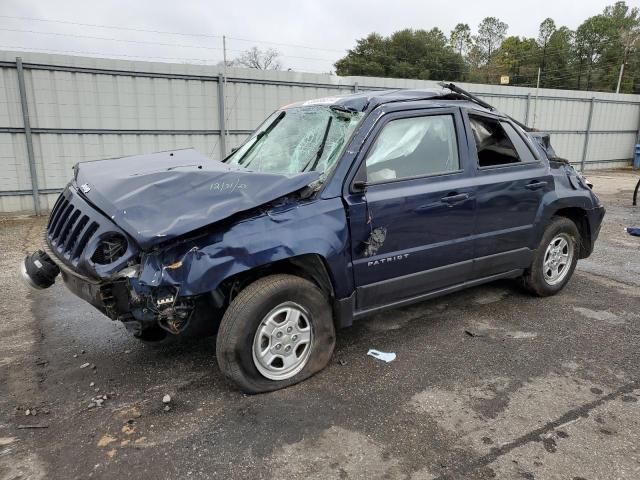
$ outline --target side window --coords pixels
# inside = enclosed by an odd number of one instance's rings
[[[368,182],[376,182],[420,176],[433,175],[456,171],[460,169],[460,165],[454,119],[452,115],[432,115],[434,116],[415,117],[393,120],[386,124],[383,128],[369,152],[366,159],[367,178]]]
[[[518,163],[522,161],[517,152],[517,151],[502,125],[499,121],[484,117],[472,116],[470,114],[469,118],[475,141],[479,163],[479,167],[488,167],[514,163]]]

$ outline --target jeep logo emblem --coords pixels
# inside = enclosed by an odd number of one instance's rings
[[[80,186],[80,190],[85,194],[87,194],[91,189],[91,188],[88,183],[86,183]]]

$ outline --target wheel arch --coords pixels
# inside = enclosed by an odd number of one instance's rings
[[[588,257],[591,252],[592,245],[590,228],[588,214],[586,210],[580,207],[574,206],[569,207],[564,207],[554,210],[550,217],[563,217],[572,221],[576,226],[580,235],[579,256],[580,259]]]
[[[310,281],[320,288],[327,297],[332,300],[335,298],[334,284],[325,258],[318,254],[309,253],[291,257],[263,264],[240,272],[230,276],[223,280],[218,287],[219,293],[223,295],[228,303],[234,297],[234,291],[238,291],[258,279],[267,276],[277,274],[288,274],[295,275]]]
[[[304,278],[315,284],[326,296],[332,308],[335,327],[342,328],[350,326],[353,321],[352,297],[345,300],[338,299],[335,292],[334,283],[327,260],[319,254],[309,253],[279,260],[248,269],[230,276],[221,282],[213,293],[216,304],[225,309],[239,292],[248,285],[263,277],[278,274],[289,274]]]

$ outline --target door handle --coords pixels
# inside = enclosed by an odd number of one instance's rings
[[[539,189],[545,187],[548,183],[545,181],[532,181],[525,186],[525,188],[532,190],[533,190]]]
[[[459,203],[464,201],[470,198],[470,194],[468,193],[465,193],[461,194],[451,194],[446,196],[441,199],[442,202],[449,204],[449,206],[453,206],[453,204]]]

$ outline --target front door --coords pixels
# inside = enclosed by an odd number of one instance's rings
[[[421,111],[391,113],[382,117],[363,147],[360,168],[366,169],[366,188],[347,196],[352,243],[353,269],[357,295],[357,309],[364,310],[394,303],[463,282],[470,276],[473,255],[472,238],[475,202],[475,188],[467,165],[468,149],[461,116],[458,109],[430,109]],[[361,170],[358,179],[365,178]]]

